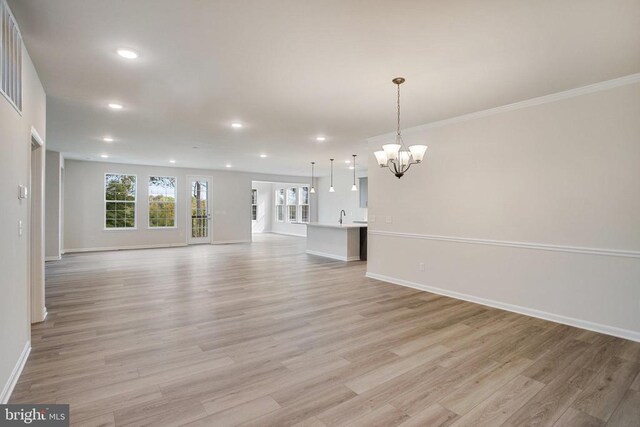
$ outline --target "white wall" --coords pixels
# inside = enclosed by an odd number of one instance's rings
[[[45,127],[46,105],[45,93],[27,51],[23,47],[23,110],[21,116],[0,94],[0,183],[0,198],[2,205],[0,212],[0,388],[0,403],[4,403],[8,396],[10,386],[16,375],[21,356],[30,343],[29,283],[28,279],[29,217],[29,199],[18,200],[18,185],[28,186],[30,178],[31,138],[32,125],[41,137],[45,137]],[[18,221],[22,221],[24,232],[19,237],[18,228]]]
[[[353,171],[346,168],[337,167],[334,171],[334,180],[333,180],[335,192],[329,192],[330,184],[330,176],[317,178],[316,195],[318,199],[318,222],[324,222],[337,223],[340,215],[340,211],[344,209],[347,215],[343,221],[349,223],[355,220],[367,220],[367,208],[359,208],[359,191],[353,192],[351,189],[353,182]],[[366,175],[366,173],[356,173],[356,185],[359,186],[358,178]]]
[[[186,176],[191,175],[206,175],[212,177],[212,235],[214,243],[247,242],[251,240],[251,220],[250,213],[252,180],[289,181],[294,180],[303,181],[305,178],[226,171],[218,171],[168,167],[163,167],[70,160],[66,158],[64,176],[64,236],[65,252],[106,249],[182,245],[186,243],[186,207],[187,187]],[[104,173],[136,174],[138,183],[137,230],[104,230]],[[178,180],[177,205],[177,229],[148,229],[148,196],[147,183],[149,175],[176,176]]]
[[[369,233],[368,275],[429,290],[633,339],[640,340],[640,82],[640,75],[537,100],[483,114],[404,131],[405,141],[409,143],[426,142],[429,147],[425,164],[413,167],[401,180],[376,166],[374,156],[369,154]],[[380,138],[369,140],[371,153],[380,145]],[[425,264],[425,271],[420,271],[420,262]]]
[[[45,256],[47,260],[55,260],[60,258],[62,245],[61,247],[61,204],[62,190],[61,186],[62,168],[62,155],[58,152],[46,150],[46,157],[45,201]]]

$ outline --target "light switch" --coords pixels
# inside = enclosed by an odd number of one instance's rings
[[[388,224],[392,224],[392,216],[386,216],[386,221],[384,221]]]
[[[28,189],[27,187],[23,185],[19,185],[19,191],[18,198],[21,199],[26,199],[28,196]]]
[[[19,220],[19,236],[22,236],[23,232],[23,225],[21,220]]]

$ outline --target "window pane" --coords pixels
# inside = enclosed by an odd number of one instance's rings
[[[297,219],[297,205],[289,205],[288,208],[288,221],[291,222],[295,222]]]
[[[105,174],[105,228],[131,228],[135,227],[136,180],[136,175],[110,174]]]
[[[307,187],[301,187],[300,190],[300,204],[304,205],[309,204],[309,188]]]
[[[279,189],[277,190],[276,191],[276,205],[284,205],[284,200],[285,190],[283,189]]]
[[[105,200],[128,200],[135,201],[136,187],[136,177],[133,175],[107,174],[105,178]]]
[[[293,205],[297,204],[297,188],[288,188],[287,193],[287,205]]]
[[[309,221],[309,205],[302,205],[301,208],[301,222],[308,223]]]
[[[148,189],[149,197],[149,227],[173,227],[175,223],[176,187],[176,177],[152,176],[149,179],[149,185]]]

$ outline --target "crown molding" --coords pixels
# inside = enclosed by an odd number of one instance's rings
[[[640,72],[626,76],[601,82],[568,90],[505,105],[462,115],[409,128],[403,129],[403,132],[409,133],[447,126],[452,124],[464,122],[498,114],[539,105],[550,103],[583,95],[628,85],[640,82]],[[372,137],[366,139],[370,143],[377,142],[388,139],[395,136],[395,131]]]

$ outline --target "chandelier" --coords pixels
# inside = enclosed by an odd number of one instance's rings
[[[409,169],[411,165],[421,163],[427,149],[427,145],[412,145],[407,148],[403,141],[400,129],[400,85],[406,81],[401,77],[397,77],[391,81],[397,85],[397,131],[395,143],[383,145],[382,150],[373,152],[380,167],[387,167],[396,177],[401,178]]]

